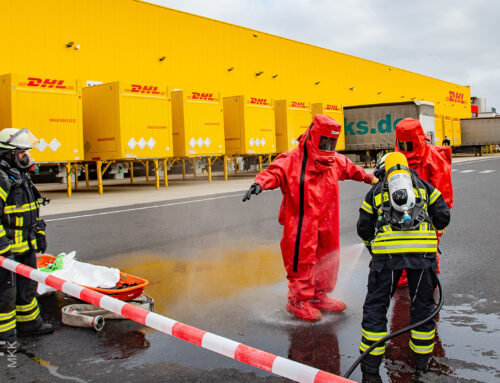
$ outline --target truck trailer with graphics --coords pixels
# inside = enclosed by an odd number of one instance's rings
[[[395,130],[398,123],[405,118],[415,118],[421,121],[424,131],[431,139],[432,143],[436,143],[436,130],[434,108],[434,104],[423,101],[376,104],[367,105],[349,106],[344,107],[344,118],[346,149],[347,152],[370,151],[393,149],[395,144]]]

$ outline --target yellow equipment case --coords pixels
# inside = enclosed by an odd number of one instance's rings
[[[32,151],[33,158],[37,163],[52,162],[62,162],[77,161],[83,159],[83,139],[81,105],[81,94],[76,80],[71,80],[54,77],[50,78],[15,74],[7,74],[0,77],[0,129],[9,128],[15,128],[20,129],[27,128],[38,140]]]
[[[279,100],[275,102],[275,120],[276,132],[277,152],[282,153],[297,147],[298,143],[297,138],[308,129],[312,121],[311,112],[312,114],[310,102]]]
[[[222,103],[218,92],[208,92],[180,90],[172,92],[172,114],[173,140],[174,156],[179,157],[194,157],[199,156],[222,155],[225,153]]]
[[[90,87],[83,88],[83,108],[85,160],[102,160],[164,158],[173,156],[171,114],[171,103],[167,87],[158,85],[118,82],[104,84]]]
[[[273,102],[272,98],[256,97],[247,97],[240,95],[241,96],[224,97],[223,101],[224,111],[225,144],[226,154],[231,155],[258,154],[267,154],[276,153],[275,120]]]
[[[326,115],[332,118],[340,124],[341,124],[342,128],[341,132],[338,139],[336,146],[336,151],[340,151],[345,149],[345,141],[344,120],[344,116],[343,109],[342,105],[339,105],[331,103],[327,103],[326,105],[322,103],[315,103],[311,105],[312,114],[313,118],[316,114]]]

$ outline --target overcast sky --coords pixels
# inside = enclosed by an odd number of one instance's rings
[[[150,2],[191,13],[227,22],[379,62],[462,85],[471,85],[471,96],[485,97],[488,109],[493,105],[500,113],[500,0],[413,0],[213,0],[151,0]]]

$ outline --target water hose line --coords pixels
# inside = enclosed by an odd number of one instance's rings
[[[427,317],[420,321],[413,324],[409,326],[394,332],[381,339],[373,344],[360,355],[348,370],[343,376],[345,378],[349,378],[349,377],[363,359],[374,349],[380,345],[391,339],[418,327],[428,322],[434,318],[438,314],[441,309],[443,305],[443,294],[442,287],[439,280],[435,274],[440,297],[439,301],[435,310]]]

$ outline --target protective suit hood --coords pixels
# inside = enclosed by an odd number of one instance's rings
[[[335,148],[342,126],[331,117],[317,114],[314,118],[312,123],[307,132],[300,136],[300,142],[301,146],[306,145],[309,158],[317,165],[324,166],[331,166],[335,161]]]
[[[426,135],[419,120],[407,118],[397,124],[396,129],[396,140],[395,151],[403,153],[408,160],[410,166],[419,164],[427,154],[428,149],[426,141]]]

